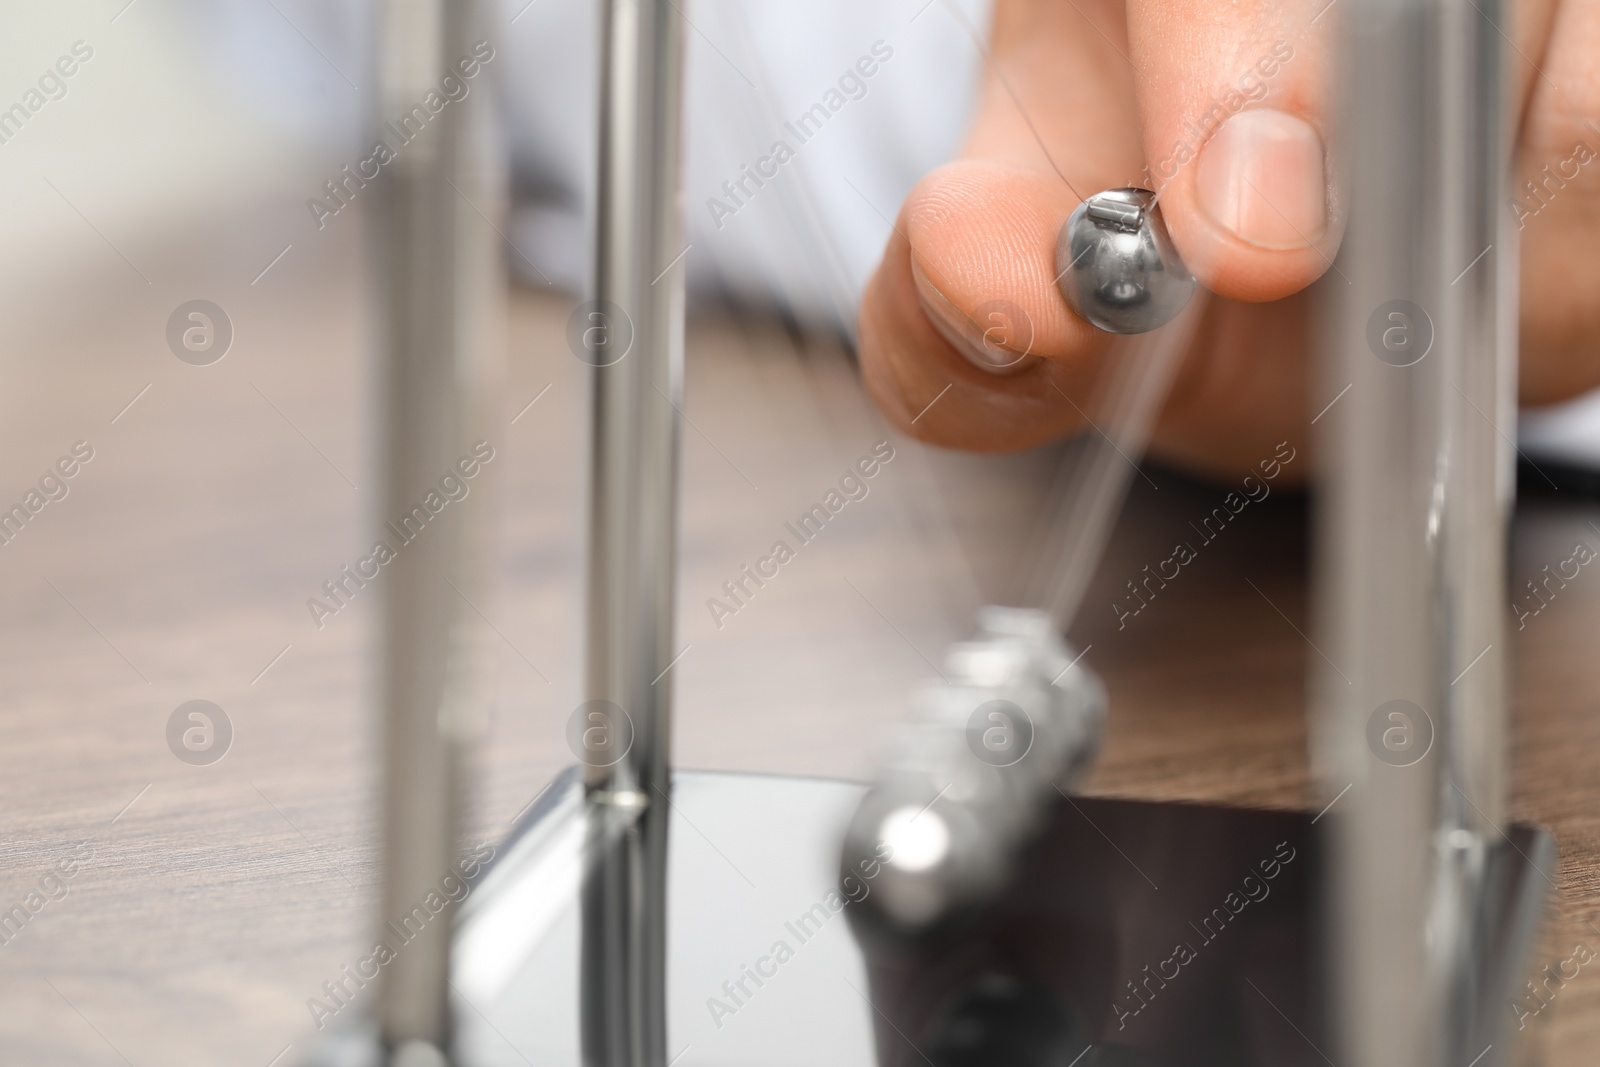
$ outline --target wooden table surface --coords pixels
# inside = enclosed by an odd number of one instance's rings
[[[266,239],[220,246],[206,273],[146,261],[151,285],[115,275],[122,265],[21,301],[1,328],[0,503],[8,507],[78,440],[95,456],[0,554],[0,697],[6,729],[0,791],[0,913],[23,901],[60,862],[86,856],[0,952],[0,1063],[265,1065],[292,1062],[315,1032],[305,1000],[367,945],[375,888],[375,728],[364,696],[371,676],[372,602],[359,597],[319,630],[305,606],[324,580],[365,552],[373,461],[355,237],[335,237],[252,285]],[[932,452],[887,432],[837,344],[794,338],[776,322],[713,315],[694,322],[690,347],[683,519],[677,760],[685,766],[861,777],[947,642],[966,633],[974,608],[1002,588],[1055,465],[1054,451],[1000,459]],[[1112,695],[1109,741],[1089,787],[1093,793],[1313,808],[1305,746],[1306,505],[1286,491],[1252,507],[1121,630],[1110,603],[1225,491],[1152,467],[1135,489],[1073,634]],[[492,718],[478,756],[472,835],[492,839],[569,759],[562,728],[579,698],[584,380],[564,341],[569,299],[522,288],[511,294],[507,382],[500,411],[481,433],[497,448],[494,575],[480,605],[496,632]],[[1585,572],[1515,636],[1514,813],[1555,832],[1561,863],[1540,961],[1565,959],[1579,941],[1600,948],[1600,714],[1600,657],[1593,651],[1600,578]],[[705,603],[882,439],[896,450],[870,488],[735,615],[715,621]],[[1525,501],[1516,520],[1513,586],[1569,554],[1577,539],[1600,546],[1600,506],[1558,495]],[[1585,967],[1529,1025],[1548,1064],[1593,1063],[1600,1020],[1600,967]],[[169,312],[196,294],[221,302],[237,330],[232,352],[210,368],[180,364],[162,337]],[[236,730],[228,756],[209,767],[183,764],[166,745],[168,715],[191,698],[217,702]],[[97,292],[81,306],[61,292]]]

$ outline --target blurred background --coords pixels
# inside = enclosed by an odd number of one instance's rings
[[[41,1064],[271,1064],[292,1062],[316,1032],[305,1001],[367,944],[376,891],[376,737],[369,700],[376,597],[356,595],[332,617],[315,618],[306,602],[368,551],[377,522],[365,199],[322,219],[307,204],[369,153],[374,112],[374,5],[352,0],[99,0],[9,7],[0,15],[0,109],[1,160],[0,507],[26,506],[32,518],[0,547],[0,751],[0,1061]],[[987,24],[985,1],[768,4],[705,0],[690,5],[686,271],[691,295],[679,629],[677,759],[682,765],[861,778],[946,646],[1005,584],[1063,447],[997,459],[929,450],[890,431],[862,391],[851,354],[855,303],[906,190],[959,146],[982,60],[970,34]],[[471,89],[496,101],[503,194],[476,204],[508,267],[505,388],[482,436],[496,452],[474,491],[493,494],[493,552],[480,614],[494,636],[492,702],[473,787],[472,839],[494,841],[571,757],[562,732],[579,699],[586,382],[566,331],[587,276],[595,96],[594,6],[580,0],[508,0],[488,38],[495,54]],[[1112,691],[1111,740],[1092,790],[1282,806],[1309,805],[1303,716],[1305,502],[1279,493],[1199,560],[1168,599],[1122,630],[1108,605],[1222,490],[1150,467],[1134,492],[1074,636]],[[1592,581],[1555,602],[1518,637],[1519,702],[1549,710],[1517,722],[1518,768],[1572,745],[1595,752],[1591,710],[1600,679],[1581,627],[1596,607]],[[894,450],[869,492],[732,617],[715,617],[706,603],[881,441]],[[1571,492],[1526,503],[1518,524],[1512,588],[1559,558],[1599,510]],[[849,101],[753,196],[724,190],[865,54],[879,58],[877,74],[842,85]],[[1529,463],[1600,465],[1597,404],[1585,400],[1523,426]],[[1593,810],[1519,771],[1517,813],[1552,823],[1566,851],[1600,842]],[[220,760],[185,762],[168,739],[173,710],[196,699],[221,708],[230,734]],[[195,299],[220,308],[230,341],[214,363],[185,362],[168,337],[173,313]],[[1537,1019],[1567,1049],[1600,1036],[1600,1023],[1560,1022]],[[1564,1019],[1600,1003],[1600,978],[1565,993]],[[37,891],[47,901],[13,931],[3,913]],[[37,509],[25,499],[54,470],[60,486]],[[1592,905],[1561,919],[1578,930]]]

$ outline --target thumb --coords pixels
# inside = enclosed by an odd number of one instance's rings
[[[1328,0],[1241,0],[1223,5],[1210,0],[1127,0],[1130,53],[1150,181],[1159,192],[1167,225],[1185,262],[1210,289],[1229,298],[1252,301],[1278,300],[1305,287],[1331,266],[1339,241],[1338,199],[1331,190],[1329,72],[1334,16],[1327,13]]]

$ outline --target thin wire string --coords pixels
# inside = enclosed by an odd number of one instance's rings
[[[1146,334],[1118,340],[1106,355],[1114,370],[1103,383],[1090,407],[1104,413],[1104,425],[1097,425],[1079,408],[1079,413],[1092,430],[1084,448],[1069,452],[1050,492],[1057,502],[1035,537],[1033,550],[1025,554],[1014,598],[1021,604],[1048,609],[1058,629],[1064,631],[1074,618],[1101,556],[1153,427],[1155,416],[1172,382],[1181,356],[1189,347],[1209,297],[1199,288],[1184,311],[1168,325]],[[987,69],[1006,92],[1051,168],[1080,202],[1086,200],[1056,162],[1023,101],[979,33],[954,0],[943,3],[972,40]],[[1142,74],[1127,55],[1118,50],[1138,74]],[[1063,392],[1063,398],[1076,409],[1077,405]]]
[[[1009,79],[994,59],[990,50],[975,27],[953,0],[945,0],[945,4],[973,42],[989,71],[1004,88],[1050,166],[1080,202],[1085,199],[1058,165]]]
[[[1116,368],[1100,392],[1106,416],[1082,449],[1068,456],[1057,483],[1059,496],[1023,572],[1022,603],[1048,610],[1060,632],[1072,623],[1101,558],[1137,466],[1136,459],[1146,449],[1158,410],[1172,383],[1183,354],[1189,348],[1209,300],[1209,292],[1199,287],[1182,313],[1158,330],[1124,339],[1107,355]]]

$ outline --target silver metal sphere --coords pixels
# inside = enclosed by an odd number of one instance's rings
[[[946,653],[942,682],[930,684],[919,694],[915,716],[896,740],[881,771],[852,818],[842,850],[841,880],[873,875],[871,892],[852,913],[871,930],[910,932],[924,930],[992,898],[1011,876],[1017,857],[1062,790],[1068,790],[1087,772],[1098,750],[1106,712],[1105,689],[1057,633],[1048,615],[1041,611],[990,606],[980,611],[976,639],[954,645]]]
[[[1099,329],[1116,334],[1144,333],[1166,324],[1185,307],[1197,284],[1173,246],[1152,192],[1132,187],[1097,193],[1080,204],[1061,229],[1056,248],[1056,267],[1061,291],[1074,311]]]

